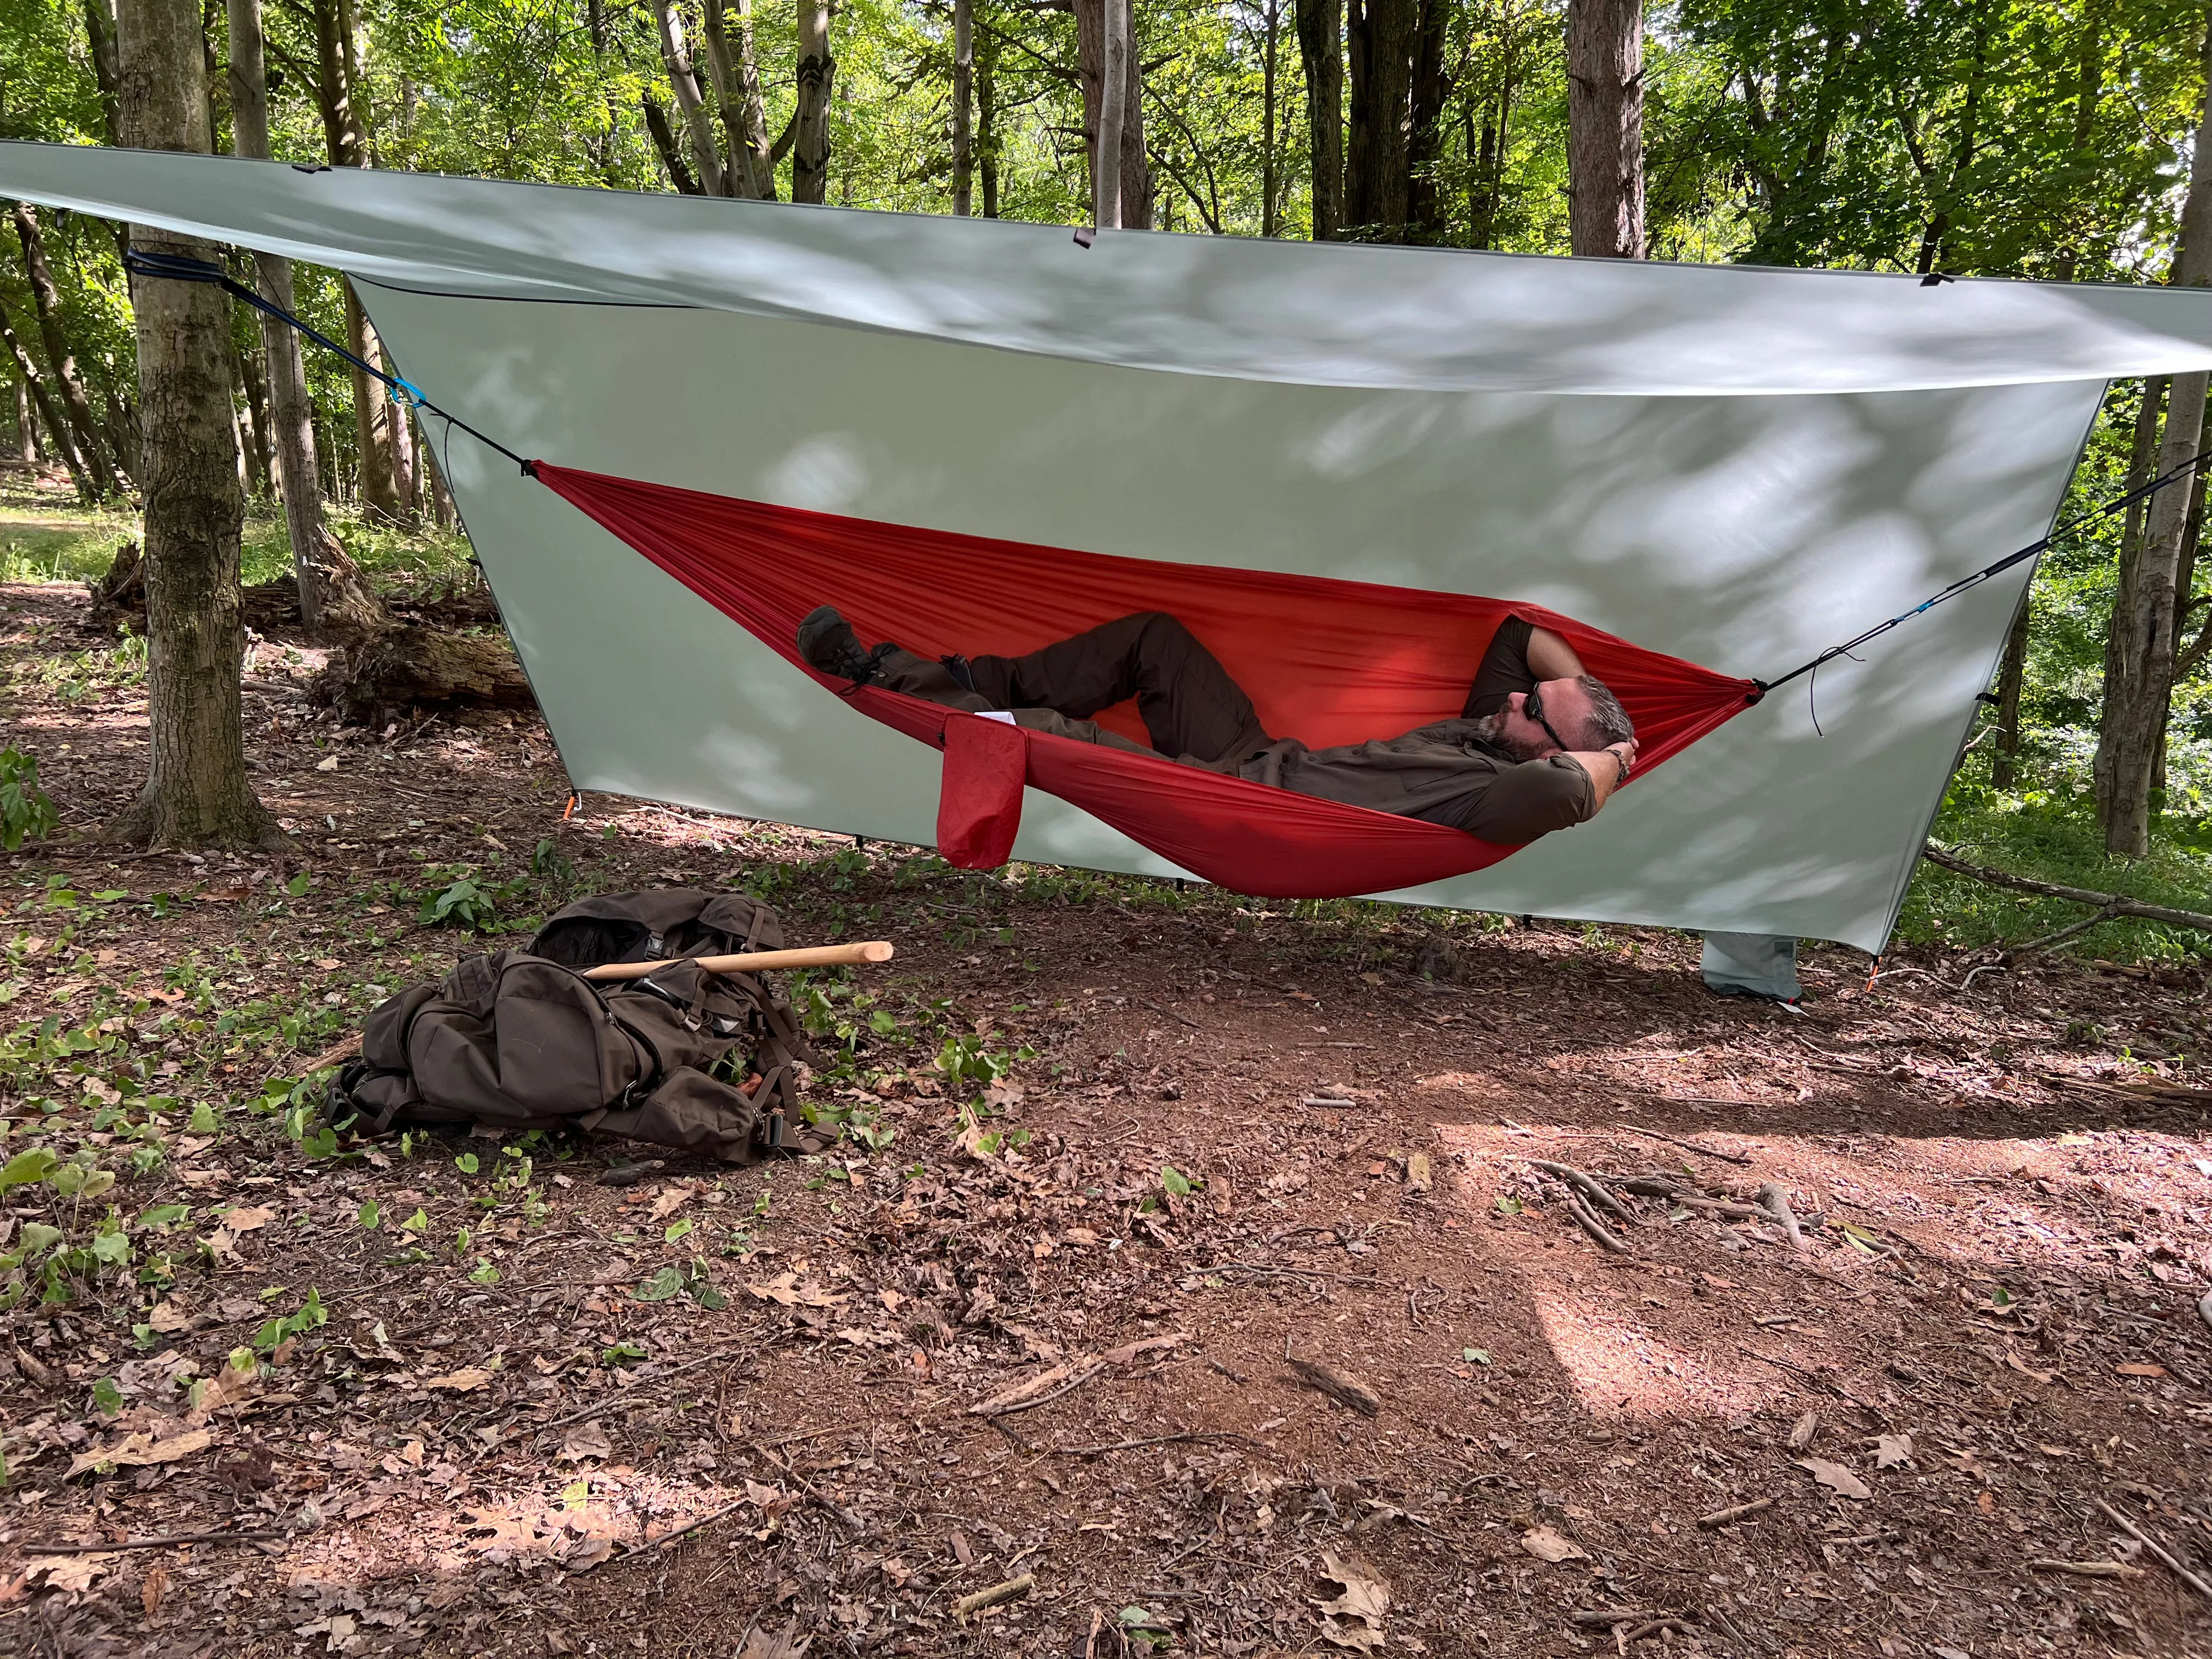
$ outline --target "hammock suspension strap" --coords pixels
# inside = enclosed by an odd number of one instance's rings
[[[2212,458],[2212,448],[2208,448],[2136,489],[2107,501],[2056,526],[2049,534],[1966,577],[1962,577],[1918,605],[1877,624],[1771,681],[1755,679],[1747,700],[1754,702],[1776,688],[1806,675],[1944,602],[1976,587],[2010,568],[2045,551],[2073,530],[2123,509],[2191,476],[2199,465]]]
[[[298,316],[270,302],[253,290],[233,279],[219,264],[184,256],[147,252],[133,249],[125,255],[125,267],[132,275],[216,285],[237,299],[286,325],[385,385],[393,403],[426,411],[465,431],[518,465],[524,476],[535,476],[535,465],[427,398],[411,382],[375,367],[328,337]]]

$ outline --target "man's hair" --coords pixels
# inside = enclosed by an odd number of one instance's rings
[[[1633,739],[1634,725],[1616,696],[1601,681],[1585,674],[1577,682],[1590,700],[1590,712],[1583,735],[1590,750],[1602,750],[1611,744]]]

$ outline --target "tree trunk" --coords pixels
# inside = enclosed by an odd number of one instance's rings
[[[751,0],[734,0],[738,25],[734,44],[726,26],[724,0],[705,0],[704,18],[711,76],[730,151],[730,192],[752,199],[775,200],[773,161],[762,100],[754,40]]]
[[[1643,0],[1570,0],[1568,29],[1570,217],[1571,252],[1577,256],[1639,258],[1644,256],[1644,184],[1643,173]]]
[[[354,395],[358,459],[358,498],[364,510],[379,515],[387,523],[398,522],[400,512],[397,475],[393,464],[391,417],[393,409],[382,383],[357,366],[349,369]],[[356,356],[382,370],[385,367],[377,338],[348,280],[342,279],[349,349]]]
[[[2021,749],[2020,719],[2026,659],[2030,636],[2032,605],[2025,592],[2010,629],[1999,672],[1996,714],[1997,745],[1992,758],[1991,781],[1996,788],[2008,791],[2014,786]]]
[[[689,141],[690,158],[705,195],[726,195],[730,193],[714,133],[711,115],[705,106],[682,19],[675,9],[675,0],[653,0],[661,57]]]
[[[0,333],[16,363],[19,377],[35,404],[51,445],[70,473],[81,501],[89,506],[98,501],[99,495],[66,427],[55,407],[39,368],[3,311],[0,309]]]
[[[1412,72],[1407,169],[1407,240],[1438,245],[1445,241],[1449,226],[1443,196],[1437,174],[1443,158],[1445,106],[1452,88],[1444,64],[1449,15],[1448,0],[1420,0]]]
[[[1346,223],[1342,39],[1344,0],[1297,0],[1296,15],[1309,113],[1313,240],[1334,240],[1340,235]]]
[[[1000,48],[996,33],[987,27],[977,53],[976,75],[977,118],[977,161],[982,194],[981,216],[995,219],[1000,216],[1000,166],[995,74]]]
[[[19,377],[15,384],[15,401],[19,459],[27,464],[37,465],[40,459],[28,384]]]
[[[830,105],[835,65],[830,46],[830,0],[798,0],[797,98],[795,136],[792,154],[792,200],[795,203],[822,204],[826,199],[827,168],[830,155]]]
[[[1409,207],[1410,125],[1413,59],[1419,27],[1419,0],[1350,0],[1349,46],[1351,124],[1347,171],[1347,221],[1365,240],[1394,242],[1405,240]]]
[[[289,844],[247,784],[242,732],[240,544],[242,511],[228,432],[228,299],[213,286],[145,278],[133,285],[143,441],[143,538],[149,608],[149,774],[142,798],[108,827],[112,836],[155,845],[282,847]],[[123,0],[118,16],[120,120],[126,143],[139,149],[210,153],[200,10],[189,0]],[[145,252],[210,260],[216,250],[199,241],[134,225],[132,244]]]
[[[83,0],[82,9],[85,20],[91,64],[99,93],[106,142],[111,147],[121,147],[123,143],[119,124],[118,100],[118,76],[115,18],[112,0]]]
[[[323,571],[344,555],[325,526],[313,430],[313,410],[297,337],[288,325],[258,313],[268,388],[266,404],[270,459],[285,514],[303,624],[311,634],[321,631],[328,597]],[[228,0],[234,148],[241,157],[270,160],[261,0]],[[290,261],[278,256],[258,252],[254,257],[261,297],[284,311],[297,313]]]
[[[1141,69],[1136,53],[1131,0],[1075,0],[1079,70],[1085,97],[1085,137],[1090,167],[1093,219],[1103,228],[1150,228],[1152,222],[1152,188],[1144,135]],[[1104,96],[1109,55],[1122,67],[1112,83],[1119,95],[1110,100]],[[1109,174],[1101,171],[1099,157],[1118,154],[1121,165]],[[1100,216],[1111,211],[1110,222]]]
[[[88,474],[100,495],[115,494],[116,481],[87,392],[63,328],[61,299],[45,250],[43,235],[31,205],[19,202],[13,204],[12,214],[41,337],[56,390]]]
[[[647,127],[672,185],[680,194],[703,194],[700,185],[684,158],[665,110],[649,88],[641,92],[641,102]]]
[[[440,530],[450,532],[458,528],[458,514],[444,477],[443,470],[438,460],[434,446],[427,441],[422,444],[423,468],[430,495],[432,519]]]
[[[240,411],[240,448],[247,499],[270,494],[273,489],[265,389],[252,354],[238,348],[234,331],[231,337],[233,372],[243,398]]]
[[[1262,69],[1263,105],[1261,172],[1262,196],[1261,238],[1273,240],[1279,233],[1278,213],[1279,188],[1278,146],[1279,67],[1280,27],[1283,0],[1267,0]]]
[[[2177,591],[2192,481],[2163,489],[2148,504],[2142,554],[2133,572],[2124,572],[2114,607],[2105,695],[2106,714],[2096,769],[2104,785],[2098,799],[2106,850],[2130,857],[2148,855],[2154,774],[2173,684],[2179,606],[2186,597]],[[2203,52],[2205,85],[2174,273],[2177,286],[2212,287],[2212,20],[2208,20]],[[2161,474],[2182,466],[2197,453],[2203,428],[2209,377],[2201,372],[2173,377],[2158,467]]]
[[[366,149],[354,93],[348,73],[351,52],[343,33],[349,21],[340,0],[312,0],[318,63],[317,99],[331,164],[334,167],[358,167],[365,164]]]
[[[951,126],[952,213],[957,217],[971,216],[972,165],[971,112],[973,68],[973,0],[953,0],[952,113]]]

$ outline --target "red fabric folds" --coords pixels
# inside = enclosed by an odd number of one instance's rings
[[[797,622],[817,604],[836,605],[866,641],[890,638],[923,655],[1018,654],[1132,611],[1160,610],[1177,616],[1246,689],[1269,732],[1321,747],[1387,737],[1457,714],[1496,626],[1516,613],[1568,638],[1591,672],[1611,685],[1638,724],[1641,777],[1748,706],[1753,684],[1644,649],[1540,607],[1504,600],[1301,575],[1118,557],[830,515],[540,465],[537,475],[549,487],[805,672],[793,645]],[[1332,897],[1391,890],[1478,870],[1516,851],[1446,828],[971,717],[884,690],[814,677],[866,714],[947,752],[939,813],[939,852],[963,867],[994,867],[1007,857],[1018,822],[1019,790],[1008,783],[1016,760],[1027,783],[1078,805],[1200,878],[1260,897]],[[1101,714],[1101,723],[1144,741],[1133,706]]]

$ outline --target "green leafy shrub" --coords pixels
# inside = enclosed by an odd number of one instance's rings
[[[21,849],[26,841],[45,840],[58,825],[58,816],[50,799],[39,786],[37,757],[11,744],[0,750],[0,847],[11,853]]]

